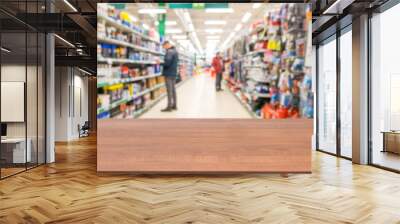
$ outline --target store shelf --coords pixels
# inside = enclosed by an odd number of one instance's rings
[[[98,35],[98,42],[108,43],[110,44],[114,44],[116,45],[128,47],[139,51],[146,52],[158,55],[164,55],[164,53],[162,52],[157,51],[153,50],[143,47],[139,46],[140,45],[135,45],[128,42],[114,39],[106,37],[99,37]]]
[[[256,79],[252,77],[248,77],[247,80],[251,80],[258,83],[270,83],[270,80],[262,80]]]
[[[156,43],[160,43],[160,41],[154,39],[138,31],[134,30],[134,29],[123,24],[105,15],[99,14],[97,14],[97,18],[100,19],[104,20],[107,23],[123,31],[129,32],[137,35],[141,37],[146,40],[152,41]]]
[[[245,54],[245,56],[252,56],[256,54],[263,53],[264,53],[268,50],[266,49],[262,49],[260,50],[252,51]]]
[[[270,98],[271,97],[270,94],[261,93],[253,92],[252,95],[260,98]]]
[[[136,60],[135,60],[120,58],[108,58],[100,57],[97,59],[98,63],[116,64],[153,64],[153,65],[158,63],[155,61]],[[163,61],[160,61],[160,63],[163,63]]]
[[[98,108],[97,110],[97,114],[103,113],[112,109],[122,104],[126,103],[135,99],[151,92],[155,90],[164,86],[166,85],[163,83],[161,84],[155,85],[154,87],[147,89],[139,93],[138,94],[128,98],[119,100],[110,104],[109,107],[105,108]]]
[[[266,69],[267,67],[266,66],[258,65],[247,65],[243,66],[243,68],[248,69],[254,68],[261,69]]]
[[[134,113],[133,117],[130,118],[137,118],[139,117],[146,112],[156,105],[157,103],[165,97],[168,95],[165,93],[161,95],[160,96],[153,100],[147,105],[142,109]],[[189,78],[182,80],[180,83],[176,84],[176,88],[178,88],[188,80],[192,77],[189,77]]]
[[[161,73],[157,73],[159,74],[147,75],[149,76],[143,76],[132,78],[128,78],[116,79],[108,81],[102,81],[98,82],[97,87],[97,88],[101,88],[103,87],[112,85],[122,83],[128,83],[142,80],[156,77],[161,76]]]
[[[238,101],[247,111],[253,118],[261,118],[260,116],[256,115],[252,109],[251,108],[249,104],[245,102],[234,92],[226,85],[224,86],[227,88],[224,88],[229,90],[229,91]],[[241,89],[240,91],[239,89],[238,92],[242,93]]]

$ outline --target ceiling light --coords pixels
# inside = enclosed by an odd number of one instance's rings
[[[215,36],[206,36],[207,39],[212,40],[210,39],[219,40],[220,38],[220,36],[213,35]]]
[[[234,12],[233,8],[208,8],[204,11],[207,13],[232,13]]]
[[[194,31],[194,27],[192,23],[190,23],[188,27],[190,32],[193,31]]]
[[[249,20],[252,15],[250,12],[246,12],[242,18],[242,23],[245,23]]]
[[[171,34],[182,33],[182,30],[180,29],[167,29],[166,32],[167,34]]]
[[[178,24],[177,23],[176,21],[167,21],[166,20],[165,25],[169,26],[173,26]]]
[[[139,9],[138,13],[141,14],[164,14],[166,13],[166,9],[164,8],[141,8],[143,9]]]
[[[257,9],[257,8],[261,7],[262,3],[254,3],[253,5],[253,9]]]
[[[192,20],[191,19],[189,12],[185,11],[183,15],[184,15],[184,19],[188,22]]]
[[[322,14],[326,15],[329,14],[341,14],[343,13],[343,9],[347,7],[355,1],[353,0],[337,0],[327,8]]]
[[[173,35],[172,37],[173,39],[182,40],[187,39],[187,35]]]
[[[151,29],[150,28],[147,24],[143,24],[143,28],[147,30]]]
[[[75,48],[75,45],[74,45],[65,39],[60,36],[56,34],[53,35],[63,42],[71,47]]]
[[[78,12],[78,11],[68,0],[64,0],[64,3],[70,7],[74,12]]]
[[[88,75],[93,75],[87,71],[82,69],[78,67],[78,71],[79,70],[84,73]]]
[[[207,20],[203,23],[206,25],[225,25],[227,22],[223,20]]]
[[[224,31],[221,29],[206,29],[205,32],[210,33],[221,33]]]
[[[10,53],[12,51],[6,48],[2,47],[0,48],[2,52],[3,51],[7,53]]]
[[[242,24],[240,23],[238,24],[237,24],[234,30],[237,32],[238,31],[242,28]]]

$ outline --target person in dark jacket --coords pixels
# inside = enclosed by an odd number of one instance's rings
[[[178,62],[179,58],[178,53],[175,47],[168,41],[164,41],[163,43],[163,47],[166,51],[164,58],[163,69],[162,74],[165,78],[166,85],[167,91],[167,96],[168,104],[166,108],[160,111],[165,112],[169,112],[173,110],[177,110],[177,101],[175,84],[176,82],[178,67]]]

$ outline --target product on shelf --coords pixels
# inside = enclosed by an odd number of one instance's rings
[[[311,78],[310,69],[305,66],[307,29],[308,26],[306,18],[307,10],[311,10],[304,4],[282,4],[280,9],[267,13],[264,19],[258,19],[251,24],[249,33],[237,39],[233,45],[225,54],[231,59],[228,80],[228,85],[240,98],[242,102],[246,103],[257,116],[269,119],[280,118],[292,118],[303,117],[312,118],[313,114],[313,95],[311,87]]]

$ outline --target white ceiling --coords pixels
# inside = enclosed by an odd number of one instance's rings
[[[267,11],[276,10],[279,8],[280,4],[268,3],[255,3],[260,6],[258,8],[254,8],[254,3],[229,3],[229,7],[233,9],[233,13],[208,13],[204,10],[188,9],[187,11],[194,26],[194,30],[197,37],[203,50],[209,53],[213,53],[220,48],[231,33],[234,40],[241,32],[246,32],[250,26],[250,24],[256,20],[262,19],[264,15]],[[172,37],[178,35],[180,36],[188,34],[187,30],[188,24],[184,24],[183,17],[185,10],[167,9],[167,21],[176,21],[178,25],[171,26],[167,26],[166,30],[167,32],[167,39],[172,40],[175,42],[180,42]],[[157,8],[157,4],[153,3],[127,3],[126,8],[132,15],[137,16],[139,20],[150,26],[155,27],[154,21],[155,21],[156,15],[143,14],[139,14],[137,10],[144,8]],[[225,21],[226,24],[216,25],[206,25],[205,22],[210,20]],[[172,29],[179,29],[184,32],[177,34],[168,34],[168,30]],[[247,22],[242,23],[243,16],[248,12],[252,13]],[[223,31],[219,33],[208,33],[206,29],[220,29]],[[213,42],[208,40],[208,36],[219,37],[219,40]],[[239,31],[235,32],[235,27],[241,23],[242,27]],[[187,38],[192,42],[196,42],[191,38]],[[192,44],[196,47],[196,43]],[[232,40],[229,41],[231,44]]]

